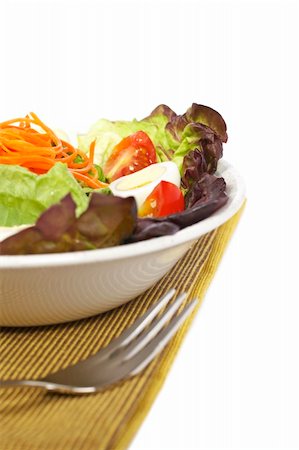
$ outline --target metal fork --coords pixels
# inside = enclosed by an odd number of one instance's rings
[[[175,314],[186,298],[185,292],[178,296],[173,303],[170,303],[161,315],[157,316],[160,311],[167,305],[175,293],[175,289],[171,289],[151,307],[147,311],[144,315],[137,319],[133,325],[127,329],[107,346],[94,355],[85,360],[39,379],[9,380],[0,381],[0,388],[18,386],[36,387],[55,392],[73,394],[85,394],[100,391],[118,382],[140,373],[164,348],[196,305],[197,299],[186,305],[179,314]]]

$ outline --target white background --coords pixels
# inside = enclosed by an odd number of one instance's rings
[[[131,450],[276,449],[299,449],[299,397],[298,218],[298,42],[298,8],[295,1],[228,2],[146,1],[30,1],[1,1],[0,43],[0,121],[35,111],[47,124],[70,131],[85,131],[91,123],[102,117],[117,119],[143,118],[159,103],[166,103],[178,113],[183,113],[192,102],[206,104],[220,111],[228,125],[229,140],[224,149],[225,157],[237,167],[246,180],[248,202],[246,210],[198,315],[158,398],[131,446]]]

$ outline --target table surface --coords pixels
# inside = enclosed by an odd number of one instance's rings
[[[119,118],[144,117],[160,103],[165,103],[181,114],[193,102],[209,105],[222,113],[228,125],[229,142],[224,146],[225,158],[236,166],[246,181],[248,202],[244,214],[197,316],[161,392],[131,445],[130,450],[242,449],[299,449],[299,402],[298,215],[298,43],[298,5],[291,1],[210,1],[121,1],[63,0],[57,1],[3,0],[0,32],[2,68],[0,74],[1,121],[33,110],[54,127],[82,132],[100,117]]]

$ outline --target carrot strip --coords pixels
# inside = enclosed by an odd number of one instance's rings
[[[28,155],[35,154],[53,156],[51,157],[55,158],[55,152],[52,151],[50,147],[46,148],[47,147],[39,147],[33,144],[26,142],[18,140],[13,140],[3,139],[2,137],[2,142],[7,148],[20,153],[24,153]]]
[[[95,147],[96,143],[96,139],[94,139],[90,145],[90,159],[93,164],[94,159]]]
[[[25,117],[10,120],[0,123],[0,164],[19,165],[25,167],[38,174],[45,173],[53,167],[58,161],[66,164],[71,174],[79,181],[92,188],[101,188],[109,185],[98,180],[98,172],[94,164],[95,140],[90,146],[90,154],[89,156],[80,150],[75,148],[69,143],[58,138],[54,132],[37,117],[35,113],[32,112]],[[80,157],[80,161],[75,163],[76,157]]]
[[[76,171],[71,170],[71,171],[75,177],[76,178],[81,181],[85,182],[86,185],[93,188],[103,188],[108,186],[107,183],[104,183],[98,180],[94,180],[87,176],[87,175],[80,173],[79,173]]]

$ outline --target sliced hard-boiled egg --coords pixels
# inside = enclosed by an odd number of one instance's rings
[[[181,178],[179,170],[176,164],[170,161],[152,164],[143,169],[126,176],[119,178],[111,183],[109,187],[112,192],[115,196],[124,197],[134,196],[137,204],[137,208],[140,208],[148,196],[161,181],[167,181],[174,184],[178,187],[180,187]]]

